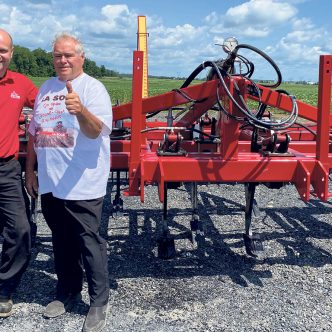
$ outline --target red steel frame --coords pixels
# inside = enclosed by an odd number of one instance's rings
[[[112,170],[129,170],[129,187],[125,194],[130,195],[140,195],[141,201],[144,202],[144,185],[149,184],[159,184],[159,200],[163,203],[165,182],[253,182],[257,183],[268,182],[280,182],[291,183],[295,185],[303,201],[308,201],[311,194],[324,201],[332,196],[328,189],[329,175],[329,170],[332,166],[332,155],[329,142],[332,117],[330,113],[331,103],[331,93],[332,55],[324,55],[320,57],[319,77],[319,91],[317,108],[298,101],[299,117],[316,123],[317,135],[309,140],[298,139],[299,131],[290,132],[293,139],[288,149],[293,154],[285,156],[265,156],[260,153],[250,152],[250,142],[240,140],[240,123],[232,118],[222,115],[219,128],[221,137],[221,143],[219,147],[211,152],[198,152],[193,142],[187,141],[185,146],[189,148],[188,156],[158,156],[155,150],[156,142],[162,138],[163,130],[141,133],[147,127],[158,127],[161,123],[146,122],[145,114],[160,110],[164,110],[189,102],[182,95],[175,91],[147,98],[142,98],[143,51],[134,51],[133,62],[133,69],[132,102],[117,106],[113,108],[114,120],[122,120],[131,119],[126,125],[131,126],[131,140],[112,141],[111,146],[111,160]],[[222,87],[218,86],[218,80],[212,80],[199,84],[181,89],[193,99],[201,99],[206,98],[204,102],[197,104],[180,119],[173,126],[189,127],[216,103],[216,90],[218,89],[229,112],[234,115],[239,115],[238,111],[226,97]],[[289,97],[258,84],[261,91],[261,99],[264,104],[289,112],[293,108]],[[233,89],[233,80],[236,80],[243,96],[247,99],[258,99],[249,93],[248,86],[252,83],[245,79],[234,77],[228,81],[229,91]]]

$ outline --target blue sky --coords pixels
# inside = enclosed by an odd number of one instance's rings
[[[320,54],[332,54],[332,22],[329,0],[250,0],[246,1],[230,0],[176,0],[159,1],[155,0],[125,0],[121,1],[87,0],[58,1],[54,0],[0,0],[0,27],[8,30],[14,38],[14,43],[33,49],[40,47],[49,51],[52,39],[57,32],[67,31],[76,34],[84,43],[87,57],[99,65],[103,64],[108,68],[124,73],[132,73],[132,52],[136,49],[137,15],[143,15],[147,17],[149,56],[149,74],[154,75],[179,76],[186,77],[203,61],[224,58],[226,55],[216,43],[222,43],[224,39],[230,36],[236,37],[240,44],[252,45],[266,52],[279,66],[284,80],[296,80],[317,81]],[[274,79],[273,72],[266,63],[253,54],[242,53],[256,64],[255,78]]]

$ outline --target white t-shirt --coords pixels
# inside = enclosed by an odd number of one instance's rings
[[[64,82],[55,77],[46,81],[40,88],[36,99],[33,118],[29,127],[29,131],[35,138],[34,147],[37,155],[38,169],[39,193],[42,194],[51,192],[56,198],[72,200],[83,200],[99,198],[105,195],[110,168],[110,142],[109,135],[112,129],[112,107],[109,95],[103,84],[99,81],[84,73],[72,81],[72,88],[79,96],[83,105],[92,113],[103,122],[103,128],[101,134],[95,139],[88,138],[81,132],[77,118],[68,112],[65,105],[65,97],[68,93]]]

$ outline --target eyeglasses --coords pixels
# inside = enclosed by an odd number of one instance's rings
[[[66,58],[64,59],[70,59],[75,57],[78,55],[75,53],[63,53],[65,54],[59,53],[53,53],[53,58],[56,60],[61,60],[63,56],[64,57]]]

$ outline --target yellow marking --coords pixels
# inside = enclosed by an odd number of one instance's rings
[[[142,96],[143,98],[148,97],[148,60],[147,43],[147,39],[148,35],[146,25],[146,17],[144,16],[138,16],[138,23],[137,44],[137,48],[139,51],[143,51],[143,79]]]

